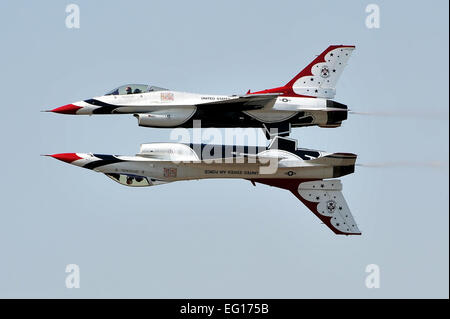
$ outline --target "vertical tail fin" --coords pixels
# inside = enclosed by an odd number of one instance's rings
[[[317,57],[306,67],[284,86],[276,88],[252,93],[252,94],[271,93],[280,93],[287,96],[298,96],[315,97],[331,99],[335,97],[335,87],[338,80],[350,57],[352,52],[356,46],[344,45],[331,45]]]
[[[354,46],[338,45],[331,45],[290,81],[284,86],[292,88],[294,94],[326,98],[333,98],[335,95],[335,87],[338,80],[349,59],[352,52],[355,48]]]
[[[342,193],[342,185],[341,181],[336,179],[332,180],[309,180],[291,179],[251,179],[252,183],[256,182],[280,188],[289,190],[328,227],[336,234],[341,235],[362,235],[353,217]]]

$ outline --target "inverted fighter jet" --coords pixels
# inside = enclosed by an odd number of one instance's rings
[[[297,148],[295,140],[276,137],[268,147],[167,143],[142,144],[139,153],[134,156],[119,156],[85,153],[67,153],[48,155],[61,161],[102,173],[120,184],[133,187],[151,186],[184,180],[193,180],[213,178],[237,178],[250,180],[252,184],[259,183],[289,190],[302,202],[325,224],[336,234],[353,235],[361,234],[341,192],[342,186],[341,181],[336,178],[353,173],[357,156],[349,153],[329,153],[313,150]]]
[[[132,114],[137,118],[139,126],[160,128],[193,127],[194,120],[201,120],[201,126],[222,128],[229,127],[261,127],[268,138],[278,135],[283,136],[289,135],[292,127],[312,126],[329,127],[339,127],[343,121],[347,119],[348,109],[346,105],[332,100],[335,95],[335,86],[351,54],[355,47],[346,45],[332,45],[315,58],[312,62],[284,86],[255,92],[248,91],[245,95],[211,95],[180,92],[149,85],[135,84],[129,84],[121,86],[104,95],[62,106],[49,111],[57,113],[79,115],[110,114]]]

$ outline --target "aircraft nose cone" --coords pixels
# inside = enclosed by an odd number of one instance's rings
[[[76,114],[77,111],[82,108],[82,107],[71,104],[67,104],[67,105],[62,106],[54,109],[49,112],[51,112],[65,114]]]
[[[59,160],[67,163],[71,163],[77,160],[82,159],[82,157],[80,157],[75,153],[59,153],[61,154],[57,154],[49,155],[49,156]]]

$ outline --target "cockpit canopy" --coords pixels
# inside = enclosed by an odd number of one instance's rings
[[[136,94],[148,92],[163,91],[169,90],[167,89],[155,86],[153,86],[142,84],[127,84],[119,87],[105,94],[106,95],[119,95]]]

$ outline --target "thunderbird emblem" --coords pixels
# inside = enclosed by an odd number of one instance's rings
[[[324,66],[321,70],[321,77],[325,78],[329,77],[330,73],[329,70],[327,66]]]
[[[332,200],[331,200],[327,202],[327,209],[329,213],[333,213],[335,211],[336,207],[336,202]]]

